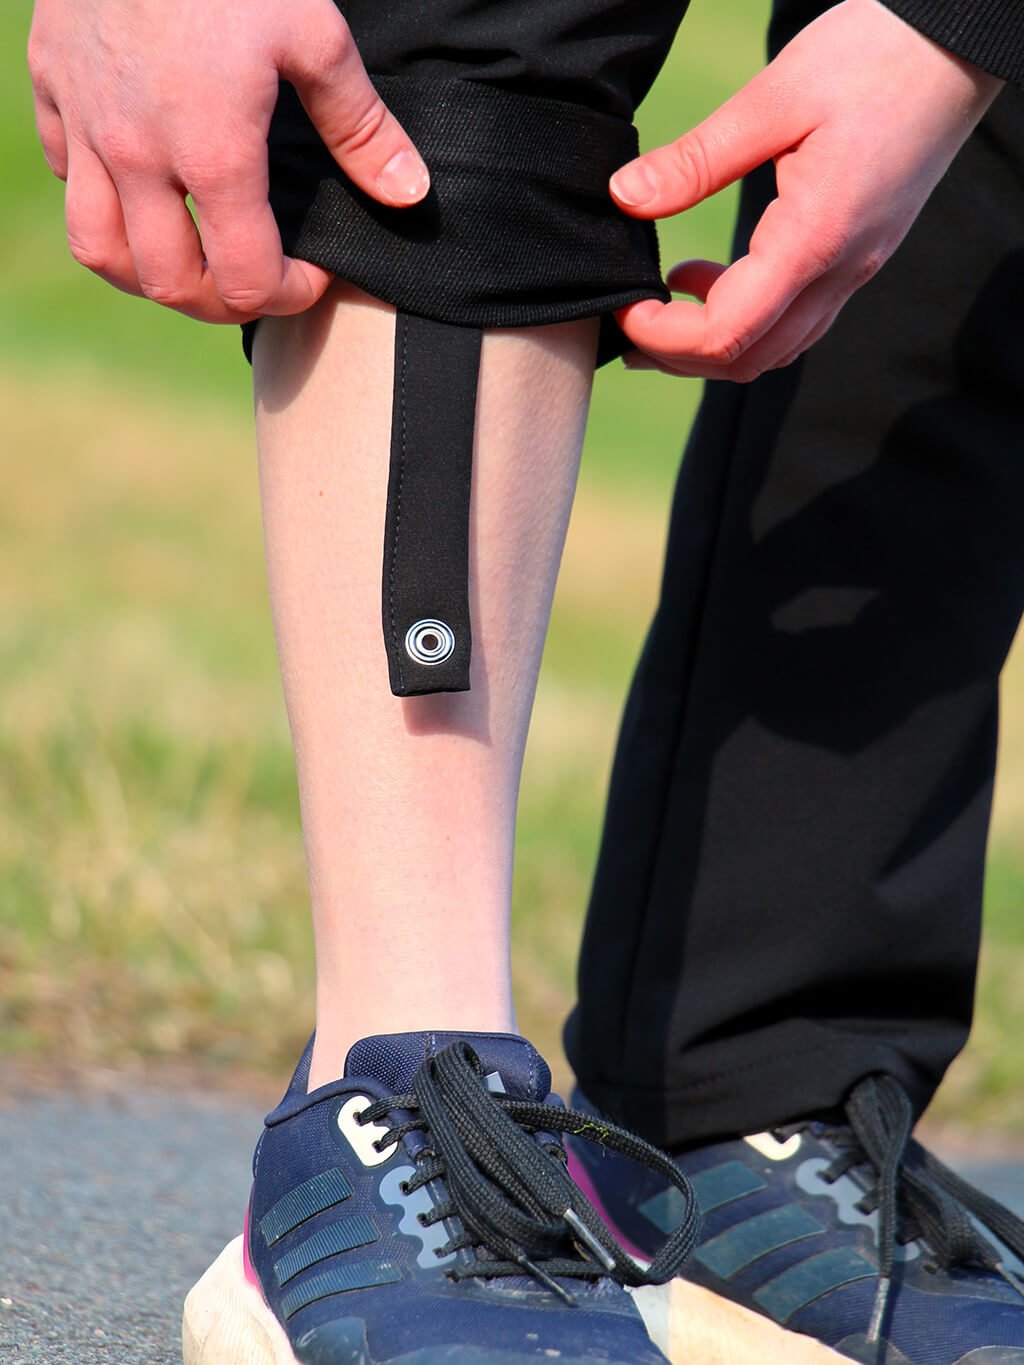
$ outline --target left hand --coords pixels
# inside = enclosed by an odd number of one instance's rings
[[[845,302],[893,253],[955,155],[1001,88],[1002,83],[931,42],[875,0],[844,0],[803,30],[765,69],[693,131],[623,167],[611,180],[612,196],[625,212],[646,220],[679,213],[709,197],[768,160],[775,161],[778,193],[752,234],[748,254],[729,266],[707,261],[686,261],[668,272],[669,286],[702,302],[644,300],[618,312],[618,320],[638,351],[626,363],[676,374],[747,382],[796,358],[829,328]]]

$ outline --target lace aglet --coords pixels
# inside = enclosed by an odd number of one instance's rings
[[[578,1301],[561,1285],[550,1275],[525,1256],[520,1256],[515,1259],[530,1275],[536,1278],[570,1307],[578,1307]]]
[[[997,1273],[1020,1295],[1024,1298],[1024,1285],[1019,1276],[1005,1266],[1003,1262],[999,1260],[994,1267]]]
[[[891,1285],[891,1277],[887,1275],[881,1275],[866,1340],[873,1345],[879,1342],[886,1313]]]
[[[572,1232],[575,1239],[584,1245],[604,1268],[611,1273],[615,1268],[615,1260],[586,1225],[582,1221],[570,1205],[565,1211],[563,1215],[564,1220]]]

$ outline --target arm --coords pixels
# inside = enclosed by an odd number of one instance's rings
[[[306,262],[286,259],[267,199],[267,132],[281,77],[293,82],[328,148],[352,180],[372,198],[397,207],[420,201],[429,186],[428,173],[411,142],[374,92],[345,23],[331,0],[298,0],[284,7],[274,0],[175,0],[36,0],[29,50],[39,132],[49,166],[66,184],[68,240],[74,257],[120,289],[146,296],[208,322],[236,322],[262,314],[290,314],[306,308],[322,294],[331,276]],[[190,193],[195,206],[198,229],[185,202]]]
[[[905,235],[935,185],[1002,85],[1000,81],[941,49],[875,0],[844,0],[802,31],[768,67],[692,132],[628,165],[611,180],[613,197],[627,213],[646,219],[682,212],[770,159],[775,161],[778,193],[752,235],[748,254],[728,267],[708,261],[684,262],[669,273],[669,284],[704,302],[640,302],[617,315],[626,333],[651,364],[668,372],[744,382],[794,359],[826,331],[849,296],[881,267]]]

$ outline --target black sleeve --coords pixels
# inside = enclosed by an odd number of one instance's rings
[[[884,5],[925,35],[960,58],[1008,82],[1024,86],[1024,0],[881,0]]]

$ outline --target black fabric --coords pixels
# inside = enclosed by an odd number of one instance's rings
[[[891,10],[933,40],[965,60],[1009,82],[1024,86],[1024,5],[1021,0],[880,0]]]
[[[433,0],[426,6],[419,0],[346,0],[340,5],[368,70],[374,75],[461,79],[522,95],[547,97],[630,121],[664,61],[689,0],[516,0],[512,4],[489,0]]]
[[[660,275],[655,227],[622,215],[607,192],[610,175],[639,152],[631,119],[667,55],[689,0],[519,0],[514,4],[483,4],[473,0],[350,0],[341,7],[373,81],[422,153],[432,173],[432,190],[424,204],[412,209],[386,210],[359,192],[335,165],[289,84],[283,84],[269,135],[271,200],[287,254],[308,259],[410,313],[480,327],[526,327],[600,315],[599,365],[628,348],[612,311],[647,297],[669,298]],[[250,358],[255,323],[242,328],[246,353]]]
[[[396,321],[394,396],[382,587],[382,619],[392,693],[401,696],[470,689],[471,634],[468,581],[470,493],[477,390],[482,332],[398,313]]]
[[[581,960],[578,1005],[567,1027],[567,1052],[587,1094],[614,1117],[669,1145],[757,1130],[839,1105],[856,1081],[875,1071],[897,1076],[920,1113],[970,1030],[998,713],[998,678],[1024,604],[1024,96],[1008,88],[941,184],[901,250],[801,363],[744,387],[709,385],[683,464],[673,512],[662,593],[623,719]],[[772,174],[761,170],[743,188],[740,244],[775,191]],[[810,6],[779,5],[773,39],[779,45]]]
[[[635,130],[623,120],[562,101],[519,95],[467,81],[413,77],[374,77],[383,98],[404,125],[430,168],[433,186],[425,202],[412,208],[388,209],[362,193],[343,176],[313,130],[290,87],[283,88],[271,136],[271,201],[288,254],[312,261],[405,311],[457,324],[485,327],[522,327],[605,315],[600,360],[609,359],[625,346],[610,311],[645,297],[670,297],[660,277],[654,225],[629,218],[612,204],[607,181],[617,168],[638,154]]]

